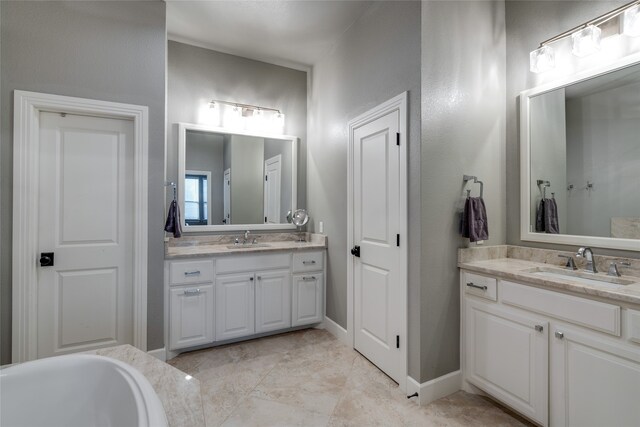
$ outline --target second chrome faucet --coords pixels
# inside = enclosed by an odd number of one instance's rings
[[[592,249],[588,247],[580,247],[576,255],[578,257],[586,259],[585,271],[596,274],[598,272],[594,258],[594,255]]]

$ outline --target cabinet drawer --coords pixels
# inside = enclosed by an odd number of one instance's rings
[[[208,282],[213,281],[213,259],[201,259],[203,260],[185,261],[172,261],[170,265],[170,285]]]
[[[291,261],[291,256],[289,252],[282,254],[257,255],[251,256],[247,255],[243,256],[223,257],[216,259],[216,274],[223,274],[262,270],[285,269],[290,267]]]
[[[474,295],[494,301],[497,301],[497,282],[495,278],[488,277],[472,273],[465,272],[463,278],[463,282],[465,289],[465,293]]]
[[[579,325],[620,337],[620,323],[621,315],[619,306],[545,290],[506,281],[500,281],[500,288],[501,301],[506,304],[526,309],[531,311],[550,316]]]
[[[306,252],[294,253],[293,258],[293,273],[297,273],[302,272],[323,270],[324,266],[324,251],[319,251],[317,252]]]

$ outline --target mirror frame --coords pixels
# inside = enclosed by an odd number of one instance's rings
[[[297,144],[298,138],[292,135],[266,134],[236,130],[231,130],[226,128],[179,122],[178,127],[178,202],[181,210],[184,210],[184,195],[186,164],[186,132],[190,130],[246,136],[275,139],[290,141],[292,150],[292,206],[292,212],[298,209],[297,204]],[[208,225],[186,226],[183,214],[181,220],[182,229],[183,233],[191,233],[208,232],[256,230],[290,230],[298,228],[293,224],[241,224],[219,225]]]
[[[597,67],[584,71],[523,91],[519,96],[520,114],[520,131],[519,135],[520,145],[520,237],[522,241],[529,241],[567,245],[590,246],[604,248],[640,251],[640,240],[606,237],[557,234],[537,233],[530,231],[531,220],[529,216],[531,211],[530,179],[530,99],[535,96],[563,87],[632,66],[640,64],[640,53],[636,53],[601,67]]]

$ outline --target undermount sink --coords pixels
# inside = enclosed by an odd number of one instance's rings
[[[240,244],[227,245],[228,250],[229,249],[243,249],[260,248],[264,248],[269,247],[272,245],[265,243],[250,243],[242,244],[238,243]]]
[[[620,278],[602,275],[598,275],[571,270],[552,269],[552,268],[537,267],[532,269],[526,270],[523,272],[539,276],[559,279],[568,280],[583,284],[601,286],[613,288],[617,288],[635,283],[634,281]]]

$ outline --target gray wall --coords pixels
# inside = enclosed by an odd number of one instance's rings
[[[484,183],[484,195],[489,221],[489,239],[486,245],[503,244],[506,239],[505,219],[505,107],[504,101],[505,51],[504,3],[479,1],[459,2],[426,1],[422,6],[422,243],[421,381],[426,381],[459,369],[459,275],[457,267],[457,248],[468,246],[468,240],[460,237],[458,230],[458,214],[465,196],[462,174],[477,175]],[[478,185],[469,185],[473,195],[478,195]]]
[[[640,193],[638,189],[638,173],[640,161],[640,109],[638,105],[640,94],[640,83],[633,83],[587,95],[568,99],[566,104],[567,118],[567,160],[566,169],[569,182],[576,187],[569,195],[568,215],[570,219],[568,234],[589,235],[611,237],[611,217],[640,218]],[[584,188],[588,180],[594,183],[593,189],[587,192]]]
[[[3,2],[0,10],[1,18],[0,99],[2,110],[0,126],[1,138],[1,204],[0,236],[1,256],[0,289],[1,297],[0,363],[9,363],[11,351],[11,291],[12,166],[13,91],[17,89],[143,105],[149,106],[149,229],[148,302],[148,346],[150,350],[163,347],[163,257],[164,194],[165,68],[165,2],[71,2]]]
[[[223,213],[223,186],[224,170],[223,166],[224,152],[224,135],[201,132],[187,131],[185,160],[186,170],[199,171],[207,171],[211,173],[211,182],[207,183],[210,197],[208,201],[208,223],[214,225],[222,225]]]
[[[236,135],[232,135],[230,144],[231,152],[231,190],[231,224],[263,224],[263,187],[264,139],[260,138]]]
[[[420,379],[419,335],[420,255],[420,9],[420,2],[383,2],[374,5],[344,33],[332,51],[314,66],[309,105],[308,205],[311,218],[310,230],[316,230],[318,221],[323,221],[328,240],[327,293],[327,316],[345,328],[347,323],[347,262],[350,258],[347,246],[347,125],[348,121],[404,91],[409,91],[409,229],[411,233],[409,237],[409,367],[412,378]]]
[[[176,123],[181,122],[206,124],[205,119],[209,101],[213,99],[250,104],[280,109],[285,115],[285,133],[299,137],[298,164],[298,207],[306,207],[307,149],[307,74],[308,73],[176,42],[168,41],[167,119],[167,179],[177,180],[177,166],[178,140]]]
[[[566,246],[520,241],[520,181],[519,124],[518,97],[520,92],[539,85],[597,65],[603,65],[603,60],[597,55],[581,59],[571,56],[569,43],[559,43],[557,47],[564,54],[556,56],[556,61],[566,59],[555,71],[535,75],[529,71],[529,52],[537,47],[540,42],[628,2],[627,0],[615,1],[506,1],[507,57],[507,88],[506,92],[507,120],[506,132],[507,144],[506,152],[507,158],[507,240],[508,244],[563,250],[575,250],[576,246]],[[597,253],[615,256],[640,257],[639,252],[598,249]],[[622,46],[616,54],[625,55],[632,51],[626,46]]]
[[[549,181],[551,185],[546,190],[547,198],[551,198],[553,191],[558,208],[559,229],[561,233],[567,233],[567,193],[565,189],[567,181],[567,138],[565,112],[565,91],[563,87],[531,98],[530,103],[530,112],[531,122],[530,126],[531,150],[530,172],[531,176],[530,185],[531,204],[530,211],[530,224],[535,232],[537,209],[544,193],[544,186],[537,186],[537,180]]]
[[[287,141],[265,138],[264,141],[264,161],[281,154],[281,190],[280,197],[281,201],[280,206],[280,214],[279,223],[286,223],[287,212],[292,210],[291,202],[292,190],[292,172],[291,168],[292,154],[291,144]]]

